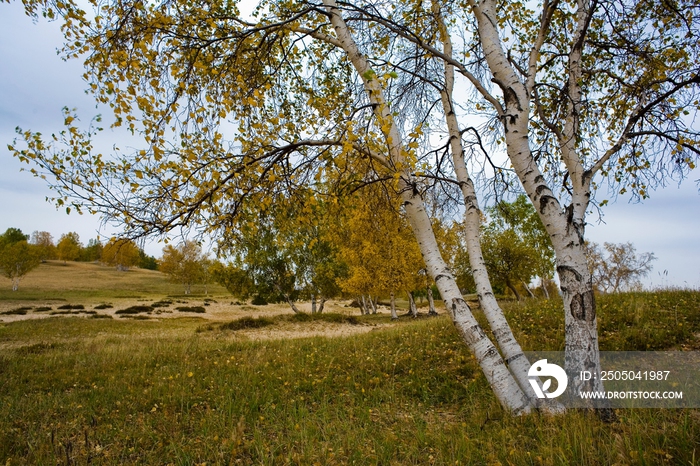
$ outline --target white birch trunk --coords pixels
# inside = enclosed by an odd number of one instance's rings
[[[556,255],[557,268],[564,300],[566,369],[570,376],[584,370],[598,373],[600,369],[596,313],[591,277],[588,270],[583,249],[583,217],[589,195],[583,175],[577,168],[569,147],[561,147],[564,161],[570,169],[574,191],[571,208],[564,210],[547,183],[532,155],[529,145],[529,114],[531,90],[520,81],[509,61],[498,36],[495,3],[491,0],[483,0],[477,4],[469,0],[477,20],[479,37],[494,81],[502,90],[505,106],[501,118],[504,128],[508,156],[524,188],[543,222],[552,242]],[[602,383],[599,378],[586,382],[572,379],[572,389],[603,390]],[[534,82],[534,76],[529,76],[529,83]],[[573,181],[575,175],[580,182]]]
[[[415,318],[417,317],[417,308],[414,297],[413,298],[413,293],[409,291],[410,292],[407,292],[409,303],[409,311],[411,315]]]
[[[390,296],[391,302],[391,306],[390,304],[391,310],[391,320],[397,320],[398,316],[396,311],[395,300],[395,295],[394,291],[392,291]]]
[[[465,235],[469,260],[477,291],[479,302],[505,360],[521,388],[532,402],[551,412],[563,412],[562,406],[555,406],[555,403],[540,403],[529,382],[528,374],[530,365],[514,335],[494,295],[481,247],[480,240],[481,213],[475,189],[466,166],[460,131],[452,100],[454,84],[454,66],[445,63],[445,90],[440,93],[448,129],[455,173],[465,202]],[[448,56],[452,56],[452,43],[448,32],[441,17],[437,17],[444,54]],[[439,5],[434,2],[432,7],[439,16]]]
[[[300,311],[296,306],[294,302],[291,298],[290,295],[285,293],[283,296],[285,297],[285,299],[290,306],[294,313],[300,313]]]
[[[527,292],[530,297],[531,298],[535,298],[535,296],[531,289],[529,287],[527,283],[524,282],[526,281],[521,280],[521,282]]]
[[[326,300],[327,300],[325,296],[324,295],[320,295],[319,307],[318,308],[317,313],[321,314],[323,312]]]
[[[311,296],[311,312],[312,314],[316,314],[316,308],[317,304],[316,300],[316,296],[317,295],[313,294]]]
[[[457,329],[475,356],[497,398],[503,407],[515,414],[526,413],[530,411],[529,399],[523,392],[505,365],[497,349],[486,335],[463,298],[454,277],[441,256],[431,224],[418,190],[414,185],[410,172],[406,169],[400,173],[399,187],[404,208],[413,232],[419,245],[428,272],[435,282]],[[392,162],[406,166],[400,134],[389,109],[380,86],[376,79],[371,79],[371,69],[366,59],[359,51],[340,13],[334,0],[323,0],[328,12],[339,43],[357,72],[363,79],[365,89],[373,106],[380,127],[389,124],[389,130],[383,130]]]
[[[549,292],[548,289],[549,280],[544,278],[541,278],[541,284],[545,297],[545,299],[549,300],[550,298]]]
[[[438,314],[436,313],[435,307],[432,288],[431,286],[427,286],[426,290],[429,306],[429,315],[433,316]]]

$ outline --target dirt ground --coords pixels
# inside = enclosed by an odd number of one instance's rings
[[[95,314],[109,316],[115,319],[146,319],[152,321],[185,317],[202,319],[202,325],[227,322],[244,317],[271,317],[279,315],[290,315],[294,313],[287,304],[271,304],[263,306],[256,306],[238,303],[230,298],[197,298],[169,298],[173,303],[163,307],[157,307],[151,312],[131,315],[117,314],[117,311],[134,306],[147,306],[159,301],[154,299],[114,299],[107,302],[86,299],[71,301],[60,300],[22,301],[12,301],[0,302],[0,322],[7,323],[25,320],[70,317],[94,318]],[[317,336],[338,337],[367,332],[384,327],[393,326],[389,323],[362,323],[355,325],[344,323],[334,323],[322,321],[302,322],[279,321],[275,325],[263,328],[239,330],[235,332],[240,338],[258,340],[301,338]],[[350,306],[350,301],[327,301],[323,313],[337,313],[349,315],[360,315],[359,309]],[[205,313],[185,312],[177,310],[178,307],[204,307]],[[311,312],[310,303],[296,303],[301,312]],[[85,309],[58,309],[66,305],[82,305]],[[389,315],[389,310],[380,306],[377,313]],[[102,309],[94,309],[101,304],[110,304],[112,308]],[[9,311],[22,311],[23,307],[26,314],[4,314]],[[51,310],[40,310],[48,307]]]

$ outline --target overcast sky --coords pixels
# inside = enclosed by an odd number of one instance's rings
[[[21,164],[11,156],[5,146],[15,138],[14,128],[18,126],[47,134],[60,131],[63,126],[62,107],[76,107],[84,122],[99,113],[108,114],[108,110],[95,108],[94,100],[83,92],[86,86],[81,77],[83,70],[79,61],[63,62],[56,52],[62,41],[59,25],[42,20],[35,24],[24,14],[21,3],[0,4],[0,233],[11,227],[15,227],[30,235],[34,230],[50,231],[56,240],[65,232],[76,231],[84,243],[99,235],[104,239],[118,230],[101,228],[99,218],[88,215],[66,214],[64,210],[58,211],[44,199],[52,194],[45,183],[25,172],[20,173]],[[700,179],[700,170],[696,169],[680,187],[672,180],[666,188],[652,192],[652,198],[636,205],[622,198],[604,209],[604,224],[598,224],[596,216],[589,219],[586,237],[595,242],[633,242],[639,252],[654,252],[657,258],[653,271],[646,283],[653,286],[666,285],[700,287],[700,198],[695,180]],[[146,244],[146,252],[157,257],[161,254],[162,244]],[[114,139],[113,144],[125,145],[124,136],[107,130],[105,137]]]

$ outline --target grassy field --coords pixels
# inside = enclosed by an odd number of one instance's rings
[[[0,278],[0,302],[5,301],[69,300],[86,299],[95,301],[128,298],[145,298],[172,295],[182,295],[184,291],[181,285],[169,282],[166,276],[157,271],[134,268],[127,271],[119,271],[115,268],[94,263],[65,261],[56,260],[43,263],[36,269],[31,272],[21,281],[19,290],[14,293],[11,289],[11,281],[5,278]],[[224,288],[216,284],[209,284],[207,292],[214,294],[228,293]],[[203,285],[193,287],[193,294],[201,294],[205,291]]]
[[[700,462],[700,410],[619,410],[617,423],[604,424],[592,413],[571,411],[556,418],[535,415],[515,419],[502,412],[476,365],[447,317],[403,319],[391,327],[387,313],[373,316],[330,314],[314,319],[285,315],[238,319],[227,323],[194,316],[145,321],[57,317],[0,324],[0,464],[324,464],[434,464],[439,465],[472,464],[673,464],[694,465]],[[679,291],[602,296],[598,301],[602,349],[700,349],[700,293]],[[523,304],[511,303],[506,309],[525,350],[561,350],[563,338],[561,302],[528,301]],[[369,331],[351,336],[256,340],[248,336],[277,327],[320,325],[367,327]]]

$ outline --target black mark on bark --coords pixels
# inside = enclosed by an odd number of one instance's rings
[[[573,294],[570,306],[570,311],[573,318],[580,321],[584,320],[587,322],[591,322],[595,319],[596,315],[595,302],[592,290],[581,293]]]

